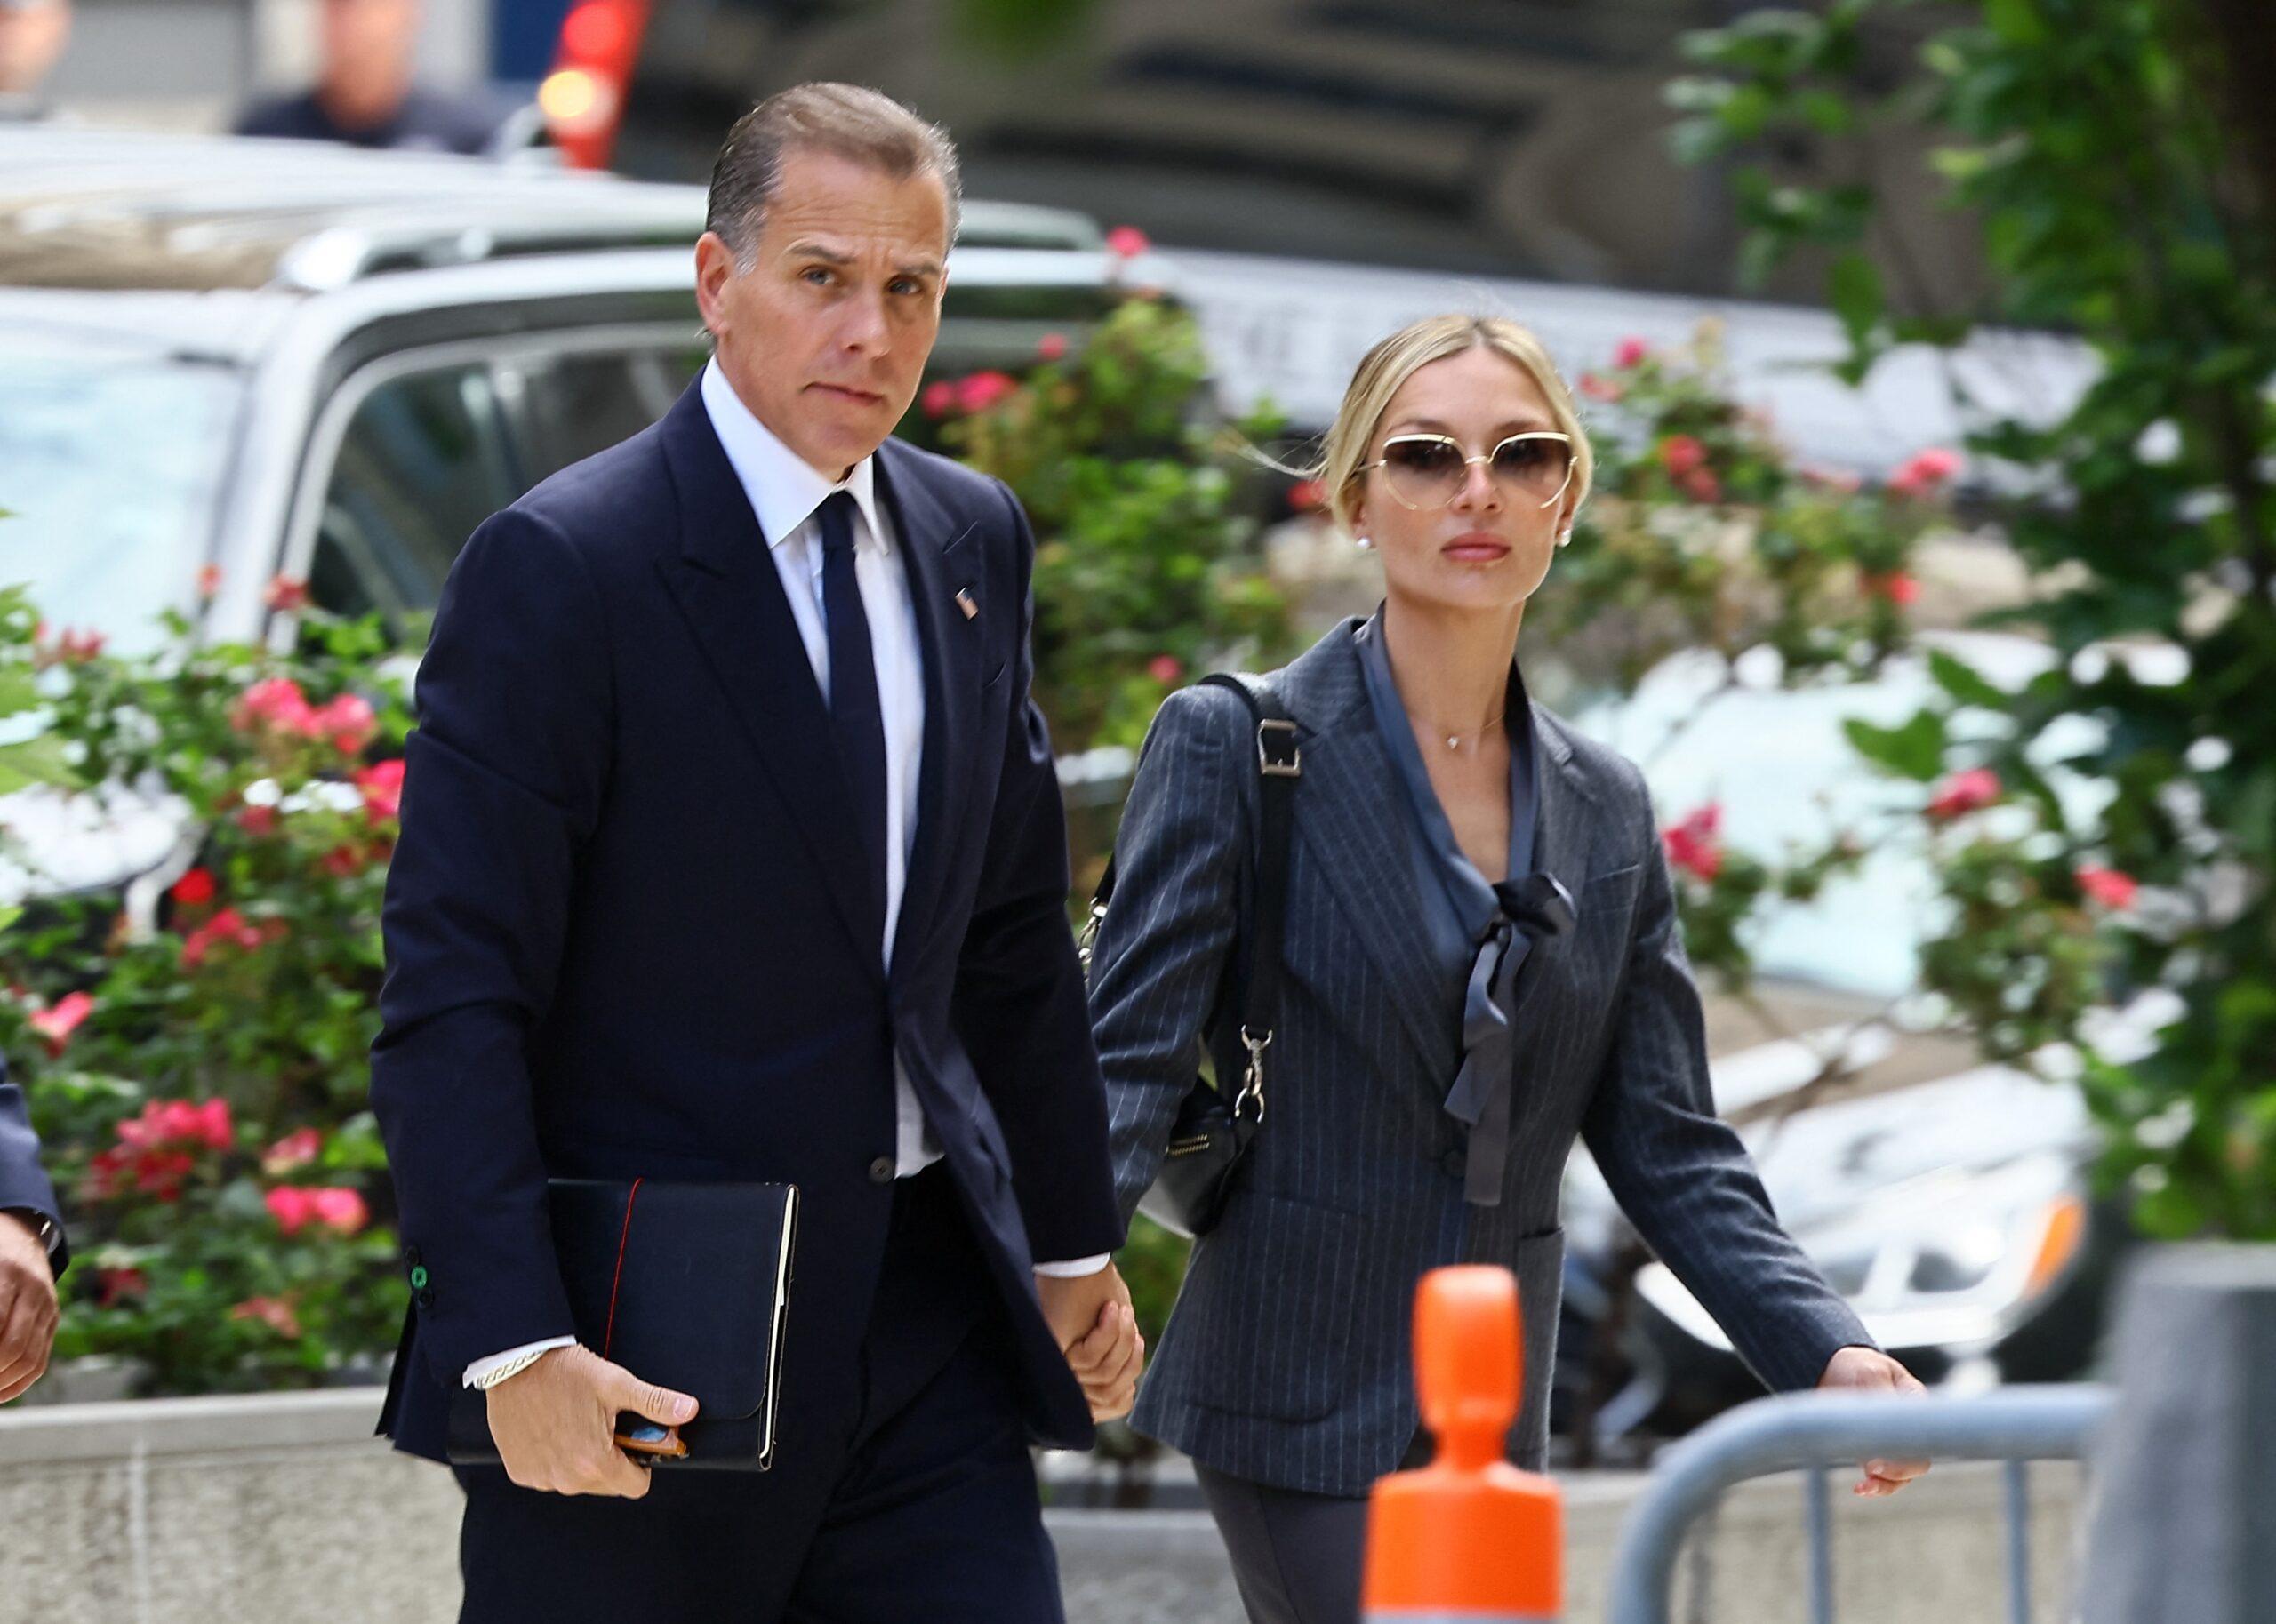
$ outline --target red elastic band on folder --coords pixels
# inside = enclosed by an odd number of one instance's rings
[[[608,1316],[604,1338],[603,1358],[609,1357],[613,1343],[613,1326],[633,1211],[642,1180],[636,1177],[629,1194],[613,1281]]]

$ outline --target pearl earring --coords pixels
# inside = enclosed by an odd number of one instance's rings
[[[1556,545],[1560,548],[1570,545],[1572,538],[1572,532],[1568,529],[1559,532],[1556,540]]]
[[[1366,550],[1372,548],[1372,542],[1370,538],[1365,535],[1360,535],[1356,540],[1356,545],[1359,549]]]

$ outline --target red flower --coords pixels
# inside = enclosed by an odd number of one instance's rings
[[[1126,225],[1116,228],[1106,235],[1107,250],[1121,260],[1132,260],[1148,252],[1151,244],[1145,234],[1137,228]]]
[[[306,728],[311,736],[327,738],[342,755],[357,755],[368,744],[377,730],[376,716],[368,701],[355,694],[341,694],[311,714]]]
[[[2083,892],[2093,900],[2112,910],[2124,910],[2134,904],[2140,888],[2137,881],[2123,872],[2104,867],[2089,865],[2080,867],[2075,875]]]
[[[1000,371],[989,370],[974,373],[959,380],[956,386],[957,403],[960,410],[968,414],[975,414],[987,411],[1014,391],[1016,385],[1013,379]]]
[[[1861,580],[1866,596],[1882,598],[1900,607],[1909,606],[1917,601],[1919,595],[1918,580],[1908,573],[1900,571],[1865,574]]]
[[[99,1294],[97,1306],[107,1308],[116,1306],[123,1299],[130,1296],[140,1297],[147,1292],[147,1279],[140,1270],[129,1268],[101,1268],[95,1271]]]
[[[1926,808],[1928,817],[1945,820],[1995,804],[2003,790],[1997,772],[1986,768],[1974,768],[1955,773],[1948,777]]]
[[[1156,682],[1166,686],[1176,684],[1182,673],[1183,668],[1181,661],[1174,655],[1163,652],[1150,661],[1148,668],[1149,674]]]
[[[317,1217],[313,1199],[314,1191],[293,1186],[276,1186],[268,1189],[264,1196],[264,1204],[284,1234],[289,1236],[296,1233]]]
[[[216,885],[211,870],[202,867],[189,868],[169,890],[168,895],[178,904],[193,907],[204,905],[212,901],[216,894]]]
[[[213,1098],[196,1108],[196,1134],[210,1149],[226,1150],[235,1143],[235,1130],[228,1104],[224,1099]]]
[[[276,833],[279,819],[277,809],[273,805],[246,805],[236,813],[236,821],[244,831],[258,838]]]
[[[1678,479],[1703,467],[1706,460],[1705,447],[1696,437],[1689,435],[1679,434],[1669,436],[1662,442],[1659,450],[1663,465],[1669,474]]]
[[[1701,503],[1712,503],[1721,500],[1722,490],[1719,480],[1712,471],[1703,467],[1693,468],[1679,481],[1685,492]]]
[[[1317,479],[1305,479],[1297,482],[1289,488],[1286,498],[1290,509],[1299,512],[1312,512],[1322,508],[1326,499],[1326,488],[1323,481]]]
[[[297,1339],[302,1332],[290,1300],[262,1296],[246,1300],[235,1305],[230,1312],[232,1320],[258,1320],[287,1339]]]
[[[1068,340],[1063,333],[1051,332],[1046,334],[1038,341],[1037,353],[1041,360],[1047,362],[1055,362],[1064,357],[1068,352],[1069,347]]]
[[[1928,494],[1951,479],[1959,469],[1962,461],[1957,453],[1942,448],[1930,448],[1919,452],[1901,466],[1890,477],[1887,486],[1892,492],[1907,497],[1918,497]]]
[[[100,655],[105,644],[105,635],[98,630],[66,628],[60,636],[58,652],[63,660],[72,663],[86,663]]]
[[[1614,364],[1620,369],[1632,368],[1639,364],[1651,354],[1650,347],[1645,340],[1638,337],[1628,337],[1620,341],[1615,351]]]
[[[308,582],[303,579],[289,577],[280,573],[271,579],[264,593],[264,602],[271,610],[293,612],[307,606],[310,601]]]
[[[324,854],[320,863],[326,872],[336,877],[348,879],[362,872],[369,866],[369,855],[362,849],[352,844],[343,844],[333,847]]]
[[[401,757],[379,762],[351,773],[351,782],[362,792],[366,818],[376,825],[398,820],[405,763]]]
[[[946,416],[957,407],[957,389],[955,384],[942,379],[926,386],[920,397],[922,409],[927,417],[937,419]]]
[[[260,727],[276,732],[306,734],[311,732],[315,713],[297,683],[289,678],[279,676],[264,679],[249,686],[231,711],[230,725],[238,732],[249,732]]]
[[[85,991],[76,991],[67,995],[48,1009],[33,1013],[28,1018],[27,1024],[43,1037],[50,1056],[60,1056],[73,1033],[94,1008],[94,1000]]]
[[[261,1165],[263,1172],[273,1177],[314,1163],[321,1154],[323,1142],[320,1132],[313,1127],[303,1127],[286,1134],[273,1144],[263,1156]]]
[[[236,908],[225,907],[183,939],[181,959],[185,968],[196,968],[202,964],[216,945],[229,944],[247,952],[260,947],[266,941],[284,935],[287,929],[282,921],[273,920],[258,926],[247,921]]]
[[[218,564],[207,564],[199,569],[196,578],[196,589],[201,600],[210,600],[218,594],[222,578],[222,572]]]
[[[1723,863],[1723,852],[1719,837],[1720,813],[1719,803],[1708,803],[1662,833],[1668,860],[1678,868],[1711,884],[1717,876]]]
[[[1625,393],[1623,386],[1593,372],[1583,373],[1579,382],[1580,392],[1591,398],[1607,402],[1618,402]]]
[[[351,1236],[359,1232],[369,1221],[368,1209],[361,1193],[348,1188],[319,1188],[309,1191],[310,1209],[316,1219],[341,1234]]]

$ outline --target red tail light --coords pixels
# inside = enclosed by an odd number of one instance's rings
[[[539,87],[537,98],[553,139],[573,167],[606,168],[622,116],[624,99],[649,13],[649,0],[579,0],[564,19],[554,68]]]

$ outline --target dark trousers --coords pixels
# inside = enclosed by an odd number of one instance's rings
[[[1327,1495],[1276,1487],[1224,1473],[1196,1462],[1198,1482],[1227,1549],[1250,1624],[1358,1624],[1369,1501],[1366,1498]],[[1418,1432],[1400,1465],[1402,1470],[1426,1465],[1433,1455],[1429,1435]]]
[[[893,1228],[848,1415],[799,1414],[784,1428],[784,1447],[830,1448],[829,1460],[781,1461],[765,1475],[659,1470],[643,1500],[549,1495],[517,1488],[498,1468],[459,1471],[469,1498],[461,1537],[468,1624],[903,1624],[911,1619],[985,1620],[1004,1624],[1063,1624],[1055,1558],[1044,1531],[1005,1315],[942,1166],[897,1185]]]

